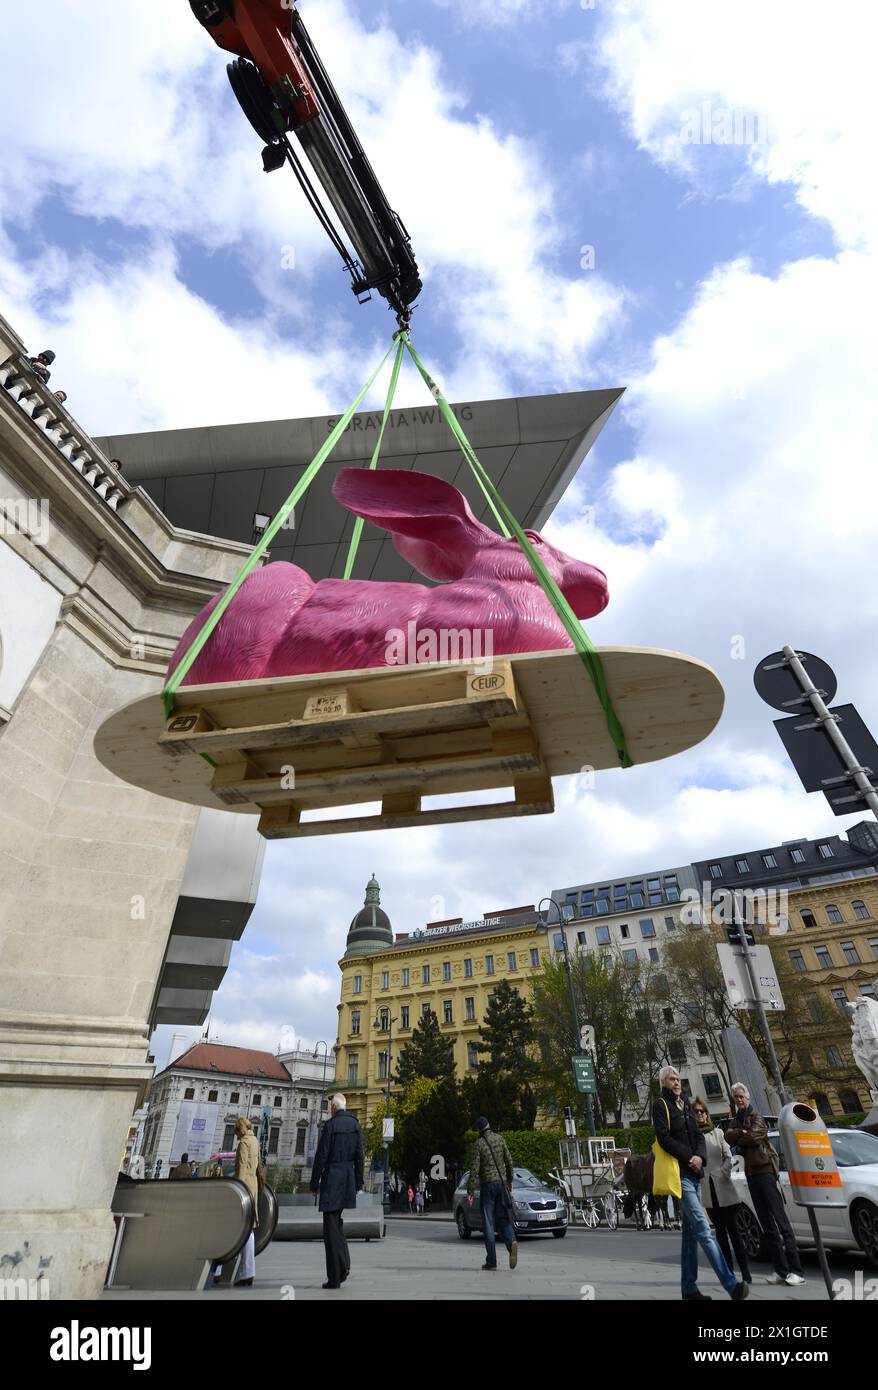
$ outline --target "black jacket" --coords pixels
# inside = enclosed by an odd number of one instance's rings
[[[657,1140],[661,1147],[678,1159],[681,1175],[700,1179],[703,1175],[703,1169],[697,1176],[688,1161],[695,1155],[704,1161],[706,1157],[706,1146],[704,1138],[699,1129],[689,1102],[684,1095],[682,1111],[677,1105],[675,1096],[670,1090],[663,1088],[659,1099],[653,1105],[652,1118]]]
[[[364,1185],[363,1140],[358,1120],[340,1110],[324,1126],[313,1165],[310,1186],[312,1192],[319,1192],[319,1211],[335,1211],[356,1207],[356,1193]]]

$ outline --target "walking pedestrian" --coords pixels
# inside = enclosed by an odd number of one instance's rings
[[[419,1185],[415,1197],[416,1214],[419,1216],[423,1213],[424,1207],[424,1194]]]
[[[323,1285],[323,1289],[338,1289],[350,1274],[350,1257],[343,1224],[343,1210],[356,1207],[356,1197],[364,1182],[364,1164],[362,1134],[357,1119],[346,1113],[346,1097],[338,1093],[331,1100],[331,1118],[323,1128],[313,1166],[310,1186],[313,1193],[319,1192],[319,1208],[323,1215],[323,1234],[326,1258],[327,1281]]]
[[[407,1196],[409,1213],[412,1214],[414,1210],[414,1190],[410,1183],[407,1188]]]
[[[518,1257],[518,1246],[512,1221],[512,1197],[513,1170],[511,1156],[502,1135],[494,1133],[487,1118],[481,1115],[477,1122],[478,1136],[471,1152],[467,1189],[469,1206],[473,1205],[476,1185],[479,1185],[483,1233],[486,1250],[486,1259],[482,1270],[497,1270],[496,1242],[497,1236],[503,1241],[509,1253],[509,1268],[515,1269]]]
[[[806,1282],[794,1234],[785,1210],[783,1197],[778,1183],[779,1159],[770,1140],[765,1120],[753,1107],[747,1087],[742,1083],[736,1083],[731,1090],[737,1113],[726,1130],[726,1140],[730,1146],[739,1150],[744,1160],[745,1175],[757,1217],[772,1253],[774,1273],[766,1278],[769,1283],[797,1286]]]
[[[188,1180],[192,1178],[192,1172],[190,1163],[188,1153],[184,1153],[181,1158],[180,1163],[171,1169],[168,1176],[170,1180]]]
[[[258,1143],[249,1120],[240,1116],[235,1123],[235,1133],[238,1138],[236,1157],[235,1177],[247,1186],[254,1203],[254,1217],[253,1228],[243,1249],[239,1277],[235,1282],[236,1286],[252,1286],[255,1278],[255,1229],[258,1223],[258,1203],[259,1193],[264,1183],[262,1173]]]
[[[738,1301],[747,1298],[749,1286],[735,1279],[710,1228],[700,1195],[706,1151],[706,1145],[688,1100],[683,1096],[681,1078],[674,1067],[666,1066],[660,1072],[661,1096],[653,1105],[652,1118],[659,1146],[676,1159],[679,1167],[681,1191],[681,1292],[684,1301],[710,1301],[710,1296],[702,1294],[698,1288],[698,1245],[703,1250],[717,1278],[732,1299]]]
[[[732,1248],[735,1254],[743,1281],[750,1286],[752,1281],[746,1248],[739,1222],[742,1205],[738,1191],[731,1177],[733,1161],[732,1153],[721,1129],[712,1122],[706,1103],[698,1096],[692,1106],[699,1129],[705,1139],[706,1153],[705,1166],[711,1217],[713,1221],[717,1241],[729,1267],[733,1269]]]

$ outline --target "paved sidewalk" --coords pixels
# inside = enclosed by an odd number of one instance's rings
[[[256,1281],[252,1289],[207,1290],[202,1293],[145,1293],[105,1292],[104,1301],[159,1299],[231,1301],[245,1300],[426,1301],[520,1299],[524,1300],[679,1301],[680,1233],[570,1229],[565,1239],[532,1238],[521,1241],[518,1269],[509,1272],[505,1249],[498,1250],[499,1271],[483,1273],[484,1247],[480,1239],[460,1240],[448,1215],[444,1219],[411,1217],[390,1222],[384,1241],[351,1241],[352,1275],[339,1291],[322,1291],[325,1269],[322,1242],[274,1241],[256,1263]],[[769,1266],[759,1266],[751,1294],[752,1301],[805,1302],[828,1300],[815,1257],[805,1256],[808,1283],[796,1289],[762,1283]],[[701,1290],[722,1303],[729,1300],[702,1261]],[[833,1257],[833,1276],[850,1275],[852,1268],[866,1268],[856,1257]]]

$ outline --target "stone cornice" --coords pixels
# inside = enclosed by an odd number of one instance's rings
[[[461,946],[479,946],[489,942],[501,942],[525,936],[546,935],[548,931],[543,924],[536,922],[515,927],[498,927],[470,935],[460,934],[428,939],[424,938],[394,943],[392,947],[355,957],[343,957],[338,963],[342,970],[374,961],[392,961],[404,953],[417,954],[447,952],[450,947],[455,949]]]

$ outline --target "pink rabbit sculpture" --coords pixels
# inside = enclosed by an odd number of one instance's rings
[[[377,527],[389,529],[397,552],[427,578],[443,582],[437,588],[415,583],[325,579],[315,583],[304,570],[288,562],[275,562],[253,572],[242,585],[182,683],[207,684],[455,659],[442,644],[442,633],[466,636],[472,643],[457,659],[570,648],[571,640],[514,537],[505,539],[475,519],[463,495],[452,485],[432,475],[412,471],[345,468],[338,472],[332,491],[340,504]],[[534,530],[526,533],[578,617],[587,619],[601,612],[609,601],[605,573],[554,548]],[[171,674],[219,600],[217,595],[187,627],[168,667]]]

